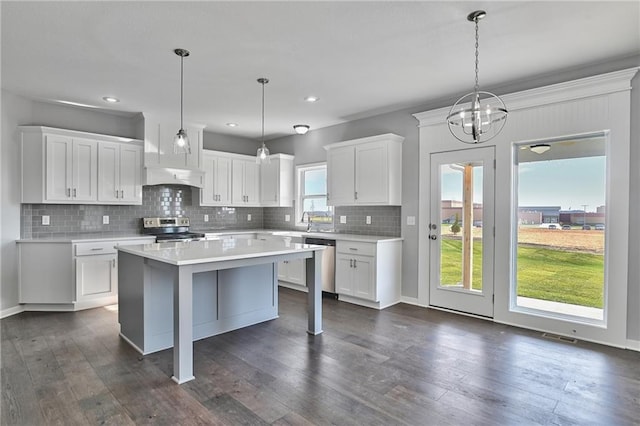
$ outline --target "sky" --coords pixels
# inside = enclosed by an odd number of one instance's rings
[[[585,203],[587,212],[595,212],[597,207],[605,205],[606,161],[605,156],[590,157],[521,163],[518,167],[518,206],[560,206],[562,210],[582,210]],[[443,168],[442,173],[442,200],[462,200],[462,172]],[[474,167],[474,202],[482,203],[482,167]]]

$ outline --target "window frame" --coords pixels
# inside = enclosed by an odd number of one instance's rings
[[[323,194],[315,194],[312,196],[305,197],[303,193],[304,189],[304,174],[308,171],[318,170],[322,169],[327,170],[327,162],[319,162],[315,163],[309,163],[295,166],[295,191],[296,195],[295,202],[295,226],[300,227],[304,227],[308,226],[308,222],[301,222],[303,212],[302,208],[305,198],[316,198],[323,195],[326,200],[327,196],[327,193]],[[328,183],[327,185],[327,192],[328,190]],[[331,224],[333,225],[333,219]],[[333,209],[331,209],[332,213]]]

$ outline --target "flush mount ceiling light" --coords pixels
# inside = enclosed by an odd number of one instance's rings
[[[257,151],[256,162],[259,163],[266,164],[270,163],[270,155],[269,151],[264,142],[264,131],[265,103],[264,86],[270,81],[266,78],[258,78],[256,81],[262,85],[262,135],[261,139],[262,143],[261,147]]]
[[[310,127],[309,125],[301,124],[297,124],[293,126],[293,127],[296,133],[302,135],[306,134],[309,131]]]
[[[226,126],[231,127],[237,127],[238,125],[239,124],[235,123],[229,122],[231,123],[226,123]]]
[[[474,91],[465,95],[458,100],[451,109],[447,118],[448,127],[453,136],[465,143],[474,144],[488,141],[500,133],[506,121],[508,112],[503,102],[498,96],[491,93],[479,90],[478,69],[479,62],[478,57],[479,38],[478,33],[478,21],[486,16],[486,12],[481,10],[470,13],[467,17],[468,21],[475,22],[475,82]]]
[[[121,101],[117,98],[109,96],[106,96],[102,98],[105,102],[110,103],[117,103]]]
[[[318,97],[314,96],[308,96],[303,99],[307,102],[311,102],[310,103],[316,102],[320,99]]]
[[[538,154],[542,154],[549,150],[552,147],[548,144],[535,144],[537,145],[533,145],[529,146],[529,149],[533,152]]]
[[[189,140],[186,130],[184,130],[183,121],[183,59],[191,54],[187,49],[174,49],[174,53],[180,57],[180,66],[181,64],[180,73],[180,128],[174,138],[174,154],[190,154],[191,152]]]

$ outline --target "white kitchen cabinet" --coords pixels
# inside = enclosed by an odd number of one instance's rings
[[[232,202],[231,197],[232,175],[232,159],[228,156],[204,149],[202,159],[204,175],[204,184],[202,188],[198,190],[198,193],[201,206],[231,206]]]
[[[129,144],[108,142],[98,142],[98,201],[107,204],[142,204],[142,160],[143,150],[141,146]]]
[[[364,306],[380,309],[390,306],[400,301],[401,272],[401,240],[383,240],[376,242],[359,242],[343,240],[338,240],[336,246],[336,292],[340,300]]]
[[[87,204],[141,204],[141,157],[142,141],[98,134],[39,126],[20,126],[21,138],[22,184],[22,203]],[[102,151],[103,157],[101,157],[100,144],[114,144],[127,147],[124,152],[121,148],[117,157],[115,152]],[[116,202],[103,199],[107,189],[114,195],[117,185],[124,198]],[[121,170],[118,178],[109,177],[110,172],[115,176],[118,162]],[[101,171],[106,171],[106,181],[101,183],[100,175]]]
[[[294,260],[289,260],[278,262],[278,277],[279,285],[301,291],[307,291],[306,282],[306,259],[296,259]],[[279,235],[271,233],[260,233],[255,236],[260,240],[277,240],[292,244],[302,244],[305,238],[301,237],[284,235]]]
[[[256,162],[254,156],[249,159],[244,159],[234,158],[232,161],[232,205],[237,206],[254,206],[256,207],[260,205],[259,192],[259,181],[260,177],[259,170],[259,166]]]
[[[18,251],[20,302],[26,310],[51,310],[72,311],[117,303],[117,253],[115,245],[147,244],[155,241],[154,237],[97,240],[84,242],[72,241],[31,241],[18,243]]]
[[[46,193],[45,202],[81,202],[97,200],[97,142],[93,140],[83,139],[51,134],[44,134],[45,146]]]
[[[282,154],[271,155],[270,163],[260,164],[260,202],[263,207],[292,207],[294,196],[294,157],[290,155]]]
[[[402,160],[402,145],[403,137],[392,134],[386,134],[326,145],[327,158],[328,202],[332,206],[353,205],[400,205],[402,201],[402,176],[401,172]]]

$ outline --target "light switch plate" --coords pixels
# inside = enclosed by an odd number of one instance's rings
[[[208,214],[204,214],[204,222],[208,222],[209,220],[209,216]]]
[[[370,225],[371,223],[371,216],[366,216],[366,220],[365,220],[367,225]]]
[[[416,224],[415,217],[416,216],[407,216],[407,225],[412,226],[414,226]]]
[[[291,215],[287,214],[285,216],[285,222],[290,222],[290,216]]]
[[[108,225],[109,223],[109,216],[107,215],[103,215],[102,219],[102,223],[105,225]]]
[[[345,224],[347,223],[346,216],[340,216],[340,222],[341,224]]]
[[[42,225],[50,225],[50,216],[46,215],[43,215],[42,218]]]
[[[252,220],[251,215],[252,214],[247,214],[247,221],[251,221]]]

